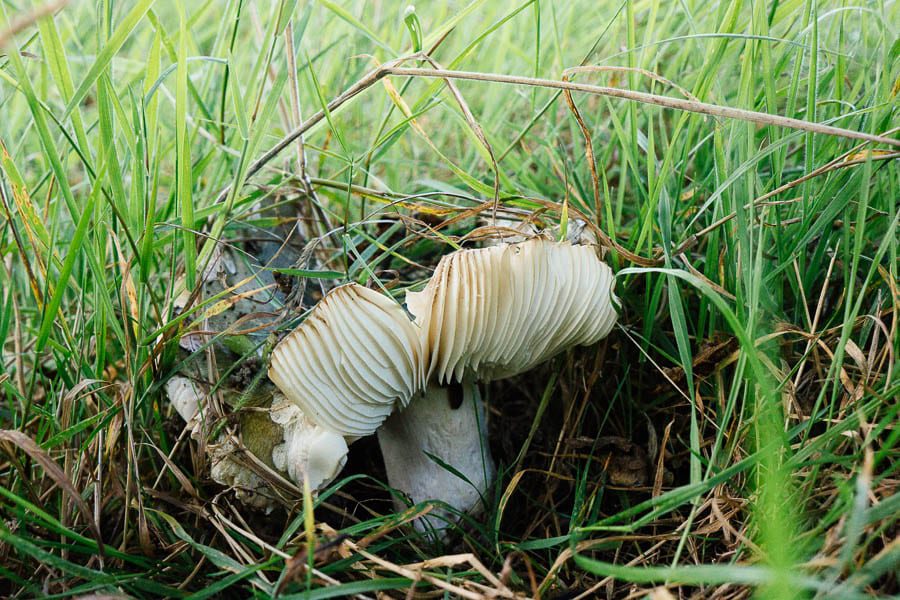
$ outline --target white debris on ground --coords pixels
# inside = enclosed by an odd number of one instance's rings
[[[347,444],[343,436],[326,430],[316,425],[304,415],[300,408],[279,393],[274,396],[269,416],[272,421],[283,428],[283,442],[273,448],[272,457],[274,465],[278,470],[286,472],[291,480],[301,486],[306,476],[311,490],[320,489],[334,479],[346,464],[348,449]]]
[[[275,507],[268,484],[252,470],[235,460],[241,450],[236,443],[225,434],[221,434],[214,443],[207,444],[207,454],[210,465],[210,476],[215,482],[235,490],[236,497],[245,504],[270,511]],[[201,407],[205,405],[208,392],[206,387],[182,375],[175,375],[167,382],[165,387],[168,398],[174,409],[186,423],[192,439],[199,440],[203,434]]]
[[[241,452],[247,452],[225,435],[220,435],[215,443],[207,446],[211,478],[218,483],[234,490],[236,498],[248,506],[263,509],[269,512],[274,509],[275,505],[271,490],[267,483],[252,470],[240,463],[235,458]]]

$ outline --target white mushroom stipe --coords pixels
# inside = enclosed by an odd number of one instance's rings
[[[474,513],[480,510],[483,496],[489,488],[494,477],[495,467],[486,443],[486,417],[477,385],[473,383],[453,385],[454,394],[446,387],[430,385],[424,396],[391,416],[378,431],[378,439],[384,459],[388,480],[392,488],[403,491],[414,504],[433,499],[441,500],[460,512]],[[444,529],[456,520],[456,514],[443,510],[435,510],[423,519],[414,522],[422,530],[427,524],[436,529]],[[398,499],[394,502],[398,509],[405,508],[405,503]],[[460,404],[455,405],[454,399],[453,394],[462,395]],[[452,468],[454,472],[434,460],[429,454]]]
[[[396,408],[406,406],[414,396],[424,389],[424,362],[418,331],[401,306],[382,294],[356,284],[348,284],[332,290],[317,304],[305,321],[273,349],[269,377],[291,402],[295,402],[312,421],[328,430],[351,439],[372,434]]]

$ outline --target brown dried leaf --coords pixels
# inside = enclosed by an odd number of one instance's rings
[[[104,547],[100,531],[89,507],[62,469],[49,455],[46,451],[27,435],[18,430],[0,430],[0,440],[17,446],[42,467],[46,474],[64,491],[69,495],[82,514],[91,530],[93,536],[97,542],[99,553],[104,556]]]
[[[151,446],[159,455],[176,478],[181,485],[185,492],[194,498],[199,498],[199,495],[196,489],[188,478],[179,467],[172,462],[169,458],[158,446],[150,444]]]

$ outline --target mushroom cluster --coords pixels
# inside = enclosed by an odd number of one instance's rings
[[[199,276],[196,289],[189,289],[183,276],[173,281],[173,317],[183,321],[178,341],[182,352],[176,372],[161,384],[171,405],[186,423],[186,433],[198,443],[200,464],[208,464],[211,479],[233,490],[237,498],[248,505],[268,510],[299,493],[305,480],[313,489],[323,487],[336,476],[346,463],[347,443],[343,435],[317,425],[266,379],[265,356],[266,341],[281,321],[275,317],[296,299],[311,300],[301,282],[280,277],[277,270],[293,268],[299,264],[314,270],[318,265],[303,241],[313,234],[293,231],[304,219],[297,219],[298,203],[288,201],[264,210],[282,224],[271,229],[237,228],[234,239],[221,239]]]
[[[456,251],[443,257],[423,291],[407,294],[406,304],[412,319],[394,299],[353,283],[332,290],[312,310],[307,318],[274,348],[268,376],[288,400],[297,405],[312,426],[343,437],[349,443],[377,431],[390,485],[417,503],[429,499],[442,500],[453,513],[476,510],[493,478],[494,467],[486,442],[485,412],[477,384],[521,373],[576,345],[590,345],[609,334],[616,320],[613,274],[592,246],[551,241],[538,237],[519,243]],[[295,481],[314,469],[308,458],[317,455],[316,473],[338,473],[344,454],[309,450],[290,474]],[[446,512],[437,512],[437,519],[449,520]],[[316,477],[318,488],[328,482]],[[433,518],[428,524],[440,526]]]

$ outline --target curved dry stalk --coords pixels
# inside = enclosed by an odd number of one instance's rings
[[[581,131],[585,141],[585,149],[591,176],[595,210],[595,226],[594,231],[602,244],[613,249],[636,264],[644,266],[653,266],[663,263],[662,258],[648,259],[634,253],[619,244],[615,238],[606,234],[601,228],[603,200],[599,188],[599,178],[593,146],[592,136],[575,102],[569,89],[564,89],[563,93],[567,103]],[[569,82],[570,74],[585,73],[592,73],[608,71],[627,72],[636,72],[665,85],[671,86],[692,102],[700,103],[699,99],[682,87],[659,75],[648,70],[628,67],[582,65],[564,70],[562,76],[563,82]]]
[[[499,204],[500,192],[500,186],[499,165],[494,153],[493,149],[484,132],[472,113],[455,84],[448,78],[446,82],[448,88],[462,111],[469,126],[478,139],[484,147],[490,158],[494,174],[493,190],[494,194],[492,212],[492,220],[496,223],[496,217]],[[424,59],[436,70],[443,70],[441,65],[435,61],[429,56],[425,54]]]
[[[410,56],[390,61],[372,70],[326,105],[325,109],[320,110],[304,121],[249,166],[245,178],[245,182],[255,175],[266,165],[310,129],[325,118],[326,112],[331,113],[351,99],[367,89],[387,74],[385,70],[414,57]],[[230,184],[222,189],[216,199],[215,204],[223,203],[231,191],[232,186]]]
[[[900,146],[900,140],[792,118],[752,111],[616,88],[529,77],[442,69],[402,68],[396,65],[419,58],[424,59],[425,54],[413,54],[387,62],[372,70],[326,105],[327,111],[332,112],[388,75],[434,78],[459,79],[575,91],[620,98],[638,102],[704,114],[796,129],[822,134],[896,146]],[[314,114],[289,133],[266,153],[250,165],[246,178],[252,177],[306,132],[325,118],[326,113],[324,109]],[[218,194],[217,202],[223,201],[231,189],[229,185]]]
[[[563,94],[580,130],[585,141],[586,160],[591,174],[592,192],[594,198],[595,216],[594,224],[597,225],[593,229],[601,243],[606,247],[610,247],[633,263],[643,266],[651,266],[656,262],[652,259],[647,259],[630,251],[619,244],[614,237],[608,235],[601,229],[603,202],[599,187],[599,178],[593,146],[592,136],[571,94],[571,90],[565,89]],[[569,69],[563,75],[563,81],[568,81]]]
[[[455,79],[488,82],[576,91],[596,95],[613,97],[685,111],[708,115],[800,130],[827,135],[890,145],[900,147],[900,140],[788,117],[706,103],[611,87],[584,84],[548,79],[487,73],[450,70],[436,70],[394,67],[384,69],[386,75]]]
[[[851,158],[858,152],[858,148],[855,149],[804,175],[762,195],[744,205],[744,209],[748,210],[760,205],[769,199],[793,188],[809,180],[832,171],[863,164],[870,160],[874,162],[900,158],[900,152],[892,152],[884,154],[866,155],[859,158]],[[716,221],[690,237],[685,243],[686,244],[694,238],[698,239],[736,217],[737,213],[733,212]]]
[[[67,4],[70,0],[57,0],[35,8],[29,12],[22,14],[7,24],[9,26],[4,30],[0,31],[0,49],[4,49],[14,36],[32,25],[42,18],[52,15]]]

